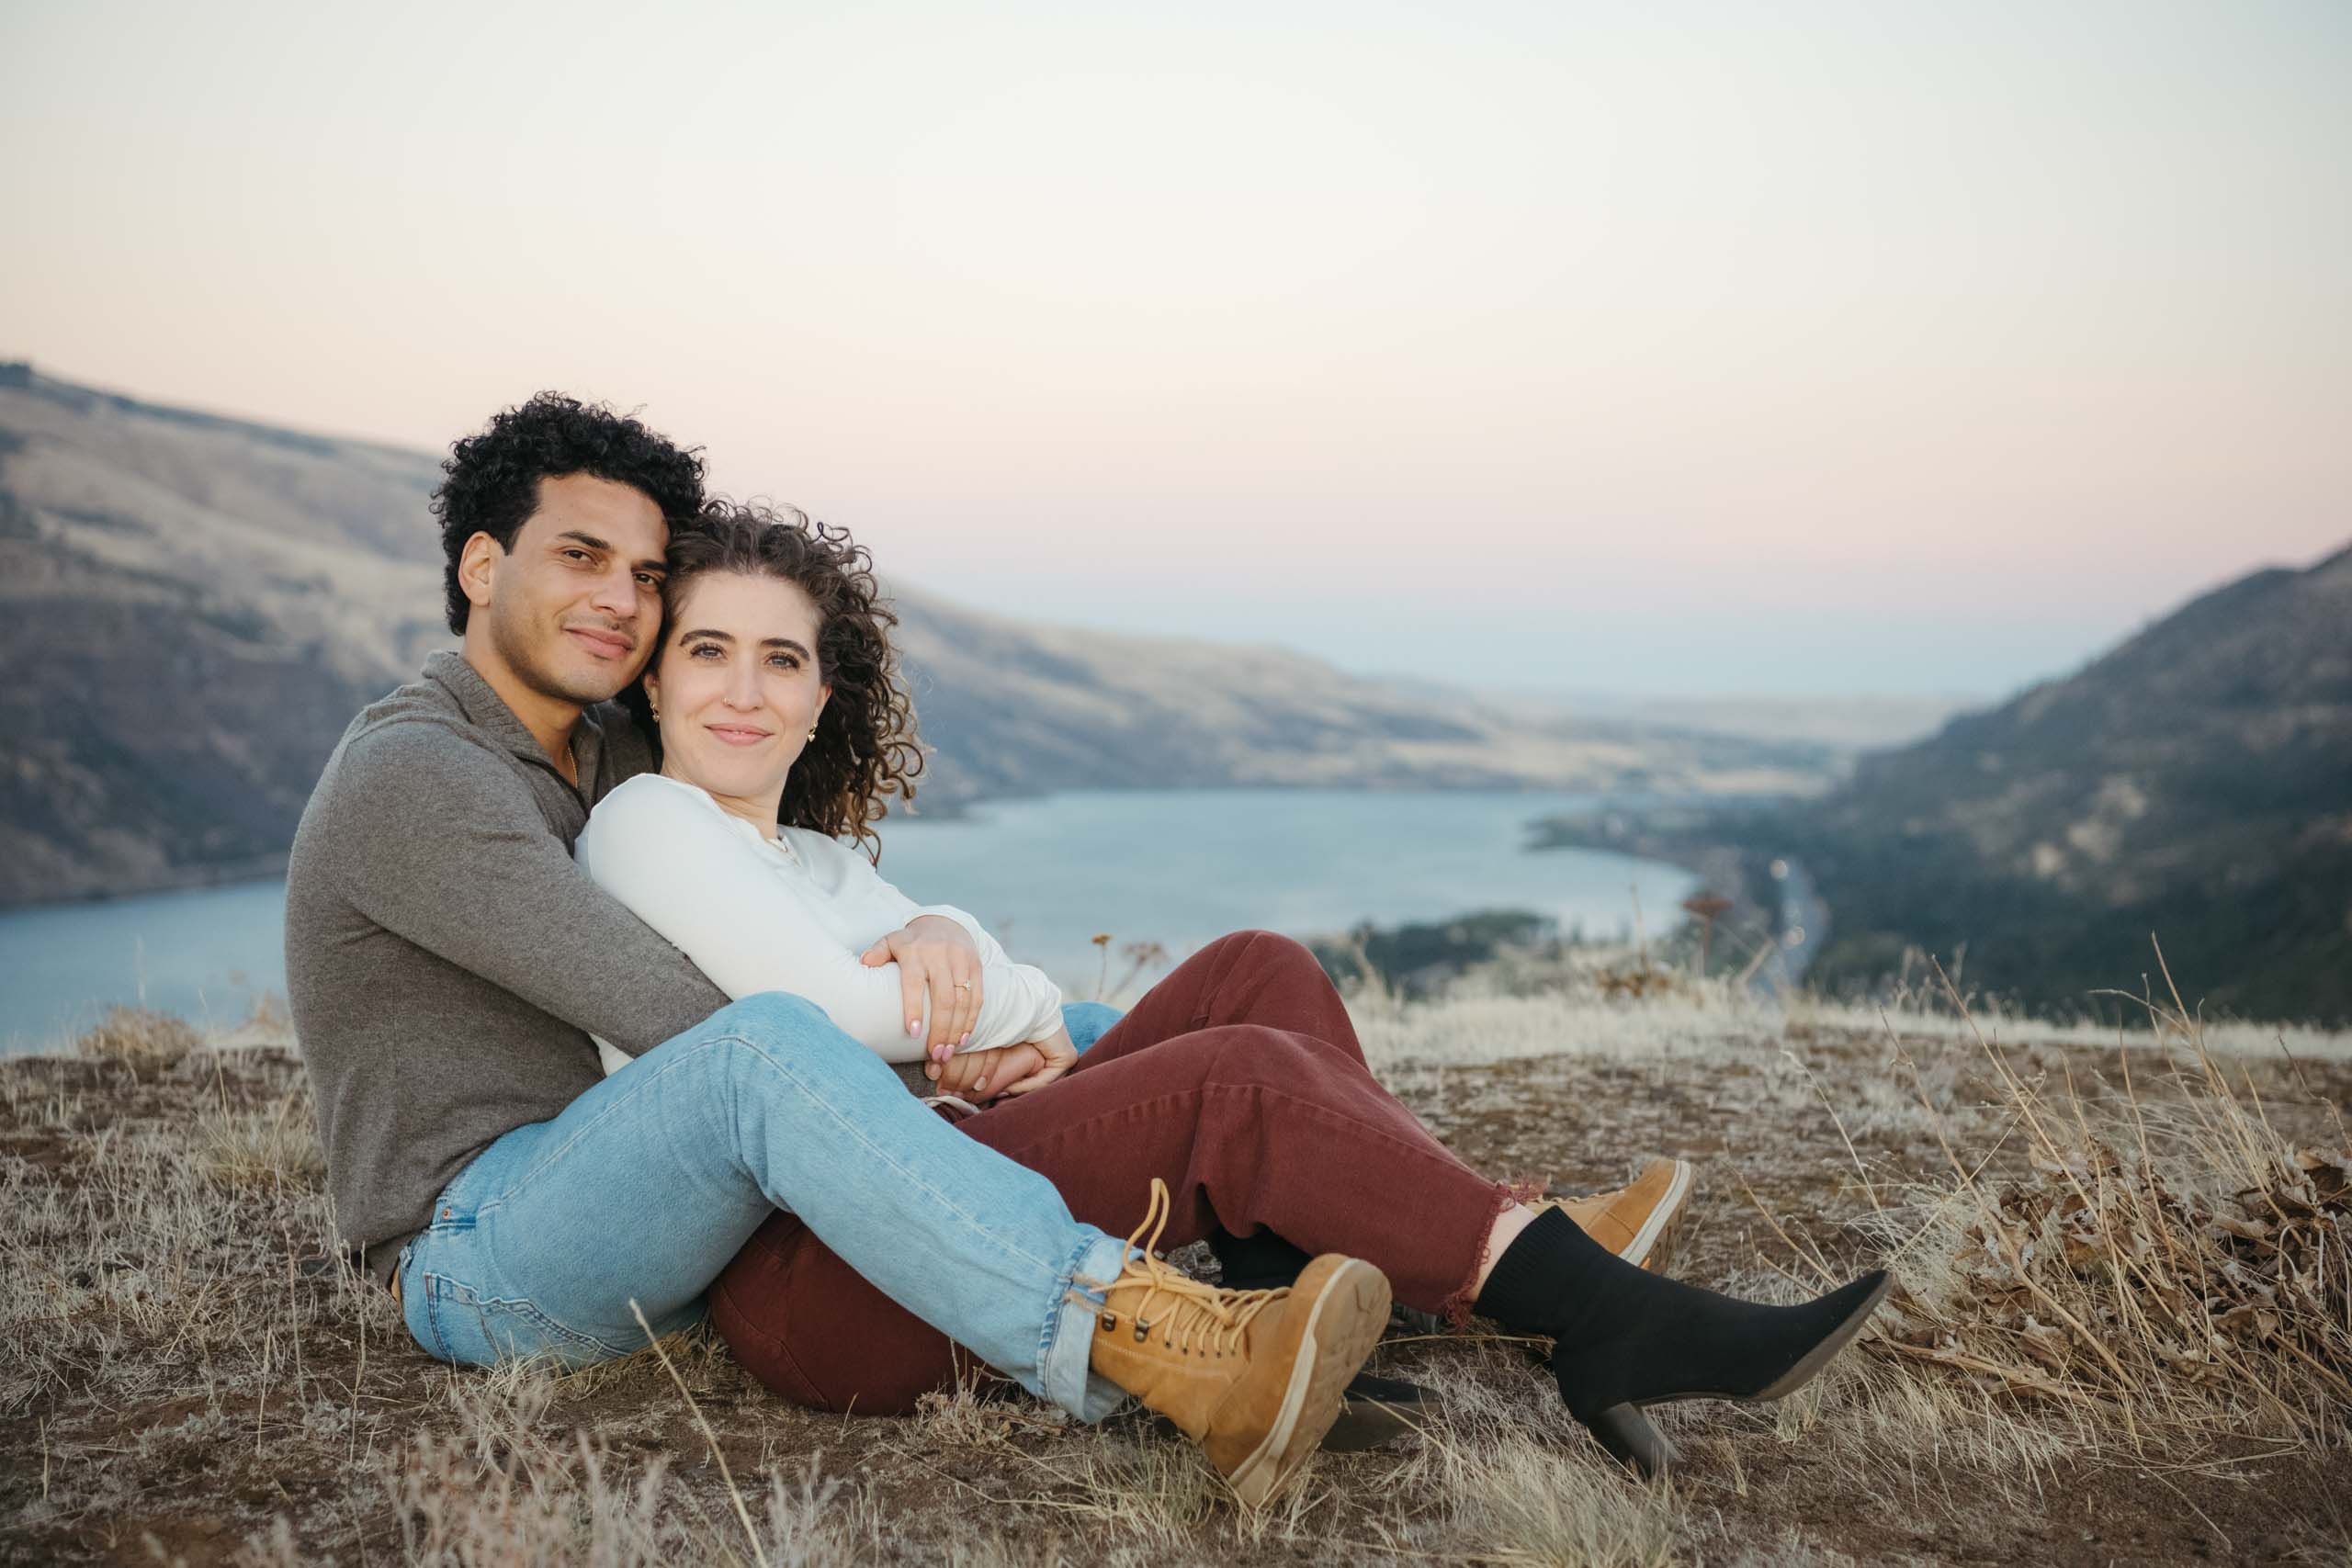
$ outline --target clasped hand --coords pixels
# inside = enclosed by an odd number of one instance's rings
[[[927,1063],[925,1072],[940,1091],[972,1101],[1029,1093],[1054,1081],[1075,1063],[1079,1055],[1066,1027],[1058,1025],[1047,1039],[988,1050],[958,1054],[943,1062]]]

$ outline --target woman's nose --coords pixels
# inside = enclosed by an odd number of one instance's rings
[[[739,663],[736,669],[730,671],[724,695],[729,705],[745,709],[756,708],[761,705],[759,678],[756,671],[748,665]]]

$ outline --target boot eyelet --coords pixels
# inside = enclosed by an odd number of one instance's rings
[[[1117,1321],[1114,1314],[1105,1311],[1101,1315],[1099,1320],[1101,1328],[1105,1332],[1115,1331]]]

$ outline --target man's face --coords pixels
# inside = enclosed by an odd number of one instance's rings
[[[484,534],[469,541],[459,574],[472,605],[469,625],[485,622],[492,650],[526,687],[551,699],[582,705],[612,698],[636,679],[659,639],[667,526],[657,505],[639,490],[584,474],[541,479],[537,509],[519,529],[511,548],[503,552]]]

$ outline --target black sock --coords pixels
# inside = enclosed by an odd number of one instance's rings
[[[1554,1209],[1540,1215],[1496,1261],[1476,1309],[1517,1331],[1555,1337],[1554,1367],[1565,1398],[1580,1416],[1618,1403],[1704,1394],[1747,1397],[1771,1384],[1846,1321],[1879,1280],[1875,1272],[1810,1303],[1784,1307],[1753,1303],[1660,1276],[1626,1263],[1589,1237],[1566,1215]]]
[[[1311,1259],[1306,1252],[1265,1227],[1247,1237],[1237,1236],[1220,1226],[1211,1232],[1206,1242],[1221,1265],[1221,1283],[1226,1289],[1245,1290],[1283,1288],[1294,1284]]]
[[[1645,1272],[1626,1264],[1589,1237],[1563,1213],[1548,1208],[1525,1228],[1497,1260],[1475,1305],[1477,1313],[1520,1331],[1566,1338],[1577,1330],[1585,1314],[1606,1312],[1606,1303],[1623,1288],[1617,1271]]]

